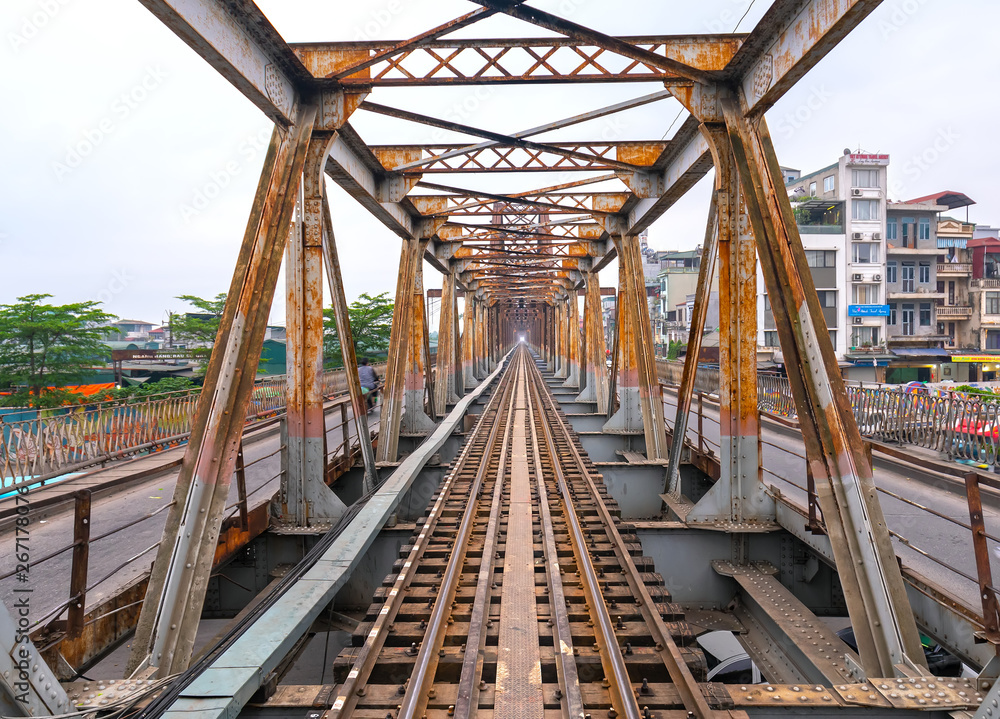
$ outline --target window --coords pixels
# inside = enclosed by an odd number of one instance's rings
[[[918,240],[930,240],[931,235],[930,232],[930,220],[927,218],[920,218],[918,225]]]
[[[886,240],[897,240],[898,236],[898,224],[896,218],[887,218],[886,233]]]
[[[919,320],[920,326],[931,326],[931,303],[920,303],[919,308]]]
[[[829,175],[823,179],[823,185],[824,193],[832,192],[835,188],[835,179],[833,175]]]
[[[780,347],[780,341],[779,343],[778,333],[775,331],[764,331],[764,347]]]
[[[771,306],[769,301],[769,297],[766,293],[763,297],[764,305],[764,309],[765,311],[769,311],[771,310]]]
[[[817,293],[821,307],[830,308],[836,308],[837,304],[836,299],[837,294],[835,290],[819,290]]]
[[[852,218],[855,220],[879,220],[879,201],[874,199],[865,200],[865,199],[852,201]]]
[[[897,283],[897,262],[887,262],[886,267],[886,283]]]
[[[912,336],[914,333],[914,304],[903,304],[901,313],[902,331],[902,335],[907,336]]]
[[[1000,314],[1000,292],[987,292],[985,295],[986,306],[985,310],[986,314]]]
[[[836,336],[836,330],[828,330],[830,341],[832,346],[836,349],[837,345]]]
[[[889,307],[890,309],[890,313],[886,323],[890,326],[895,326],[897,323],[897,303],[890,303]]]
[[[876,284],[857,284],[852,287],[853,304],[858,305],[875,304],[879,304],[879,295],[880,285]]]
[[[854,264],[867,264],[878,263],[880,254],[879,250],[880,245],[876,243],[862,243],[852,243],[852,260]]]
[[[809,188],[809,195],[812,196],[816,196],[817,194],[817,184],[815,181],[810,183]]]
[[[854,347],[859,347],[879,345],[879,327],[854,327],[852,333],[851,345]]]
[[[901,271],[902,277],[902,292],[915,292],[914,276],[915,270],[913,262],[903,262]]]
[[[814,268],[832,268],[836,266],[836,251],[832,250],[805,250],[805,254],[807,259],[807,266]]]
[[[986,334],[986,345],[985,349],[992,350],[996,350],[1000,349],[1000,330],[988,330]]]
[[[922,284],[930,284],[930,262],[919,262],[919,282]]]
[[[880,186],[879,181],[879,171],[876,169],[856,169],[852,171],[852,183],[853,187],[864,188],[877,188]]]

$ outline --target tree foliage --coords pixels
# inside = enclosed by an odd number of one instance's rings
[[[17,298],[17,303],[0,305],[0,386],[14,387],[15,392],[6,399],[5,404],[32,404],[39,406],[64,403],[68,393],[61,387],[78,383],[85,378],[90,368],[107,362],[108,350],[102,339],[112,328],[107,325],[116,317],[103,311],[99,302],[91,301],[55,306],[45,302],[51,295],[33,294]]]
[[[176,298],[188,303],[194,307],[196,311],[185,314],[171,315],[171,329],[175,340],[192,343],[206,347],[211,347],[216,339],[226,301],[227,293],[221,293],[211,300],[191,295],[181,295]]]
[[[388,352],[394,303],[385,292],[373,296],[364,292],[350,305],[348,309],[355,351],[359,358],[368,355],[379,354]],[[343,361],[339,337],[337,333],[333,308],[324,309],[324,350],[325,364],[330,367],[343,366]]]

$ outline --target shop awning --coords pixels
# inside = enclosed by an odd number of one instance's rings
[[[946,350],[939,348],[895,348],[891,350],[893,354],[900,356],[911,357],[927,357],[942,358],[950,361],[950,355]]]

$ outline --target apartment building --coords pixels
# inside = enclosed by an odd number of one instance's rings
[[[891,357],[885,345],[889,307],[886,301],[885,268],[886,198],[888,155],[847,151],[834,164],[804,175],[790,168],[782,168],[799,231],[836,355],[849,378],[876,379],[878,367],[885,367]],[[772,351],[777,362],[781,360],[774,320],[762,275],[758,268],[758,307],[759,345]]]

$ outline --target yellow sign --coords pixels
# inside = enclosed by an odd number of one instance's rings
[[[955,362],[966,362],[970,363],[989,362],[1000,362],[1000,354],[991,355],[989,354],[981,354],[977,355],[954,355],[950,357],[950,361]]]

